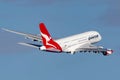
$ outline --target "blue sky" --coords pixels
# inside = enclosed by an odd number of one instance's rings
[[[120,46],[119,42],[120,40],[120,36],[119,38],[120,30],[120,1],[118,0],[0,0],[0,28],[4,27],[10,29],[18,31],[36,34],[39,34],[38,24],[41,22],[44,22],[49,30],[52,36],[60,38],[74,34],[77,34],[85,31],[94,30],[99,31],[103,38],[97,45],[103,45],[104,47],[111,48],[114,50],[114,54],[111,55],[106,57],[102,56],[102,54],[89,54],[79,53],[74,55],[64,54],[54,54],[37,50],[33,48],[23,46],[16,44],[19,42],[33,42],[29,40],[25,40],[24,37],[14,34],[5,32],[1,30],[0,31],[0,80],[56,80],[74,80],[72,79],[78,80],[82,79],[83,80],[104,80],[102,79],[111,80],[115,79],[119,80],[120,78],[119,73],[120,75],[120,50],[119,52]]]

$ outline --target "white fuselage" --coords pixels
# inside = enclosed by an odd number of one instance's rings
[[[72,52],[73,51],[74,53],[75,49],[83,47],[82,45],[87,44],[93,44],[99,42],[101,40],[101,36],[98,32],[94,31],[90,31],[86,32],[79,34],[64,38],[57,40],[56,41],[61,47],[64,52]]]

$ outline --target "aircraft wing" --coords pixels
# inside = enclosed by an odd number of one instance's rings
[[[24,33],[11,30],[3,28],[2,29],[2,30],[13,33],[20,35],[25,36],[25,38],[30,39],[34,41],[36,41],[41,42],[41,38],[40,35],[28,34]]]
[[[18,43],[18,44],[26,46],[35,48],[39,49],[42,45],[35,44],[29,43],[25,43],[22,42]]]
[[[79,48],[76,49],[75,52],[90,52],[99,53],[103,53],[103,55],[108,55],[113,53],[113,50],[104,48],[100,46],[90,45],[83,45],[83,47]]]

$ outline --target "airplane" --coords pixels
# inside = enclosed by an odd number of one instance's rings
[[[42,51],[44,51],[56,53],[67,53],[74,54],[80,52],[88,52],[97,53],[101,53],[105,56],[107,56],[113,53],[113,50],[112,49],[108,49],[101,46],[99,46],[93,45],[98,42],[102,39],[102,38],[100,34],[96,31],[90,31],[74,35],[63,38],[57,39],[53,39],[47,29],[44,23],[40,23],[39,26],[40,31],[40,35],[28,34],[24,33],[11,30],[3,28],[1,28],[5,31],[17,34],[24,36],[25,36],[26,39],[31,39],[32,41],[36,41],[42,43],[42,45],[38,44],[28,43],[21,42],[17,44],[19,44],[22,45],[36,48]]]

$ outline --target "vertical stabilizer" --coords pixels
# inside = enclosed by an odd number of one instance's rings
[[[45,23],[40,23],[39,26],[41,34],[43,44],[46,48],[46,50],[51,51],[63,52],[62,51],[62,49],[58,43],[53,40],[50,34],[44,24]]]

